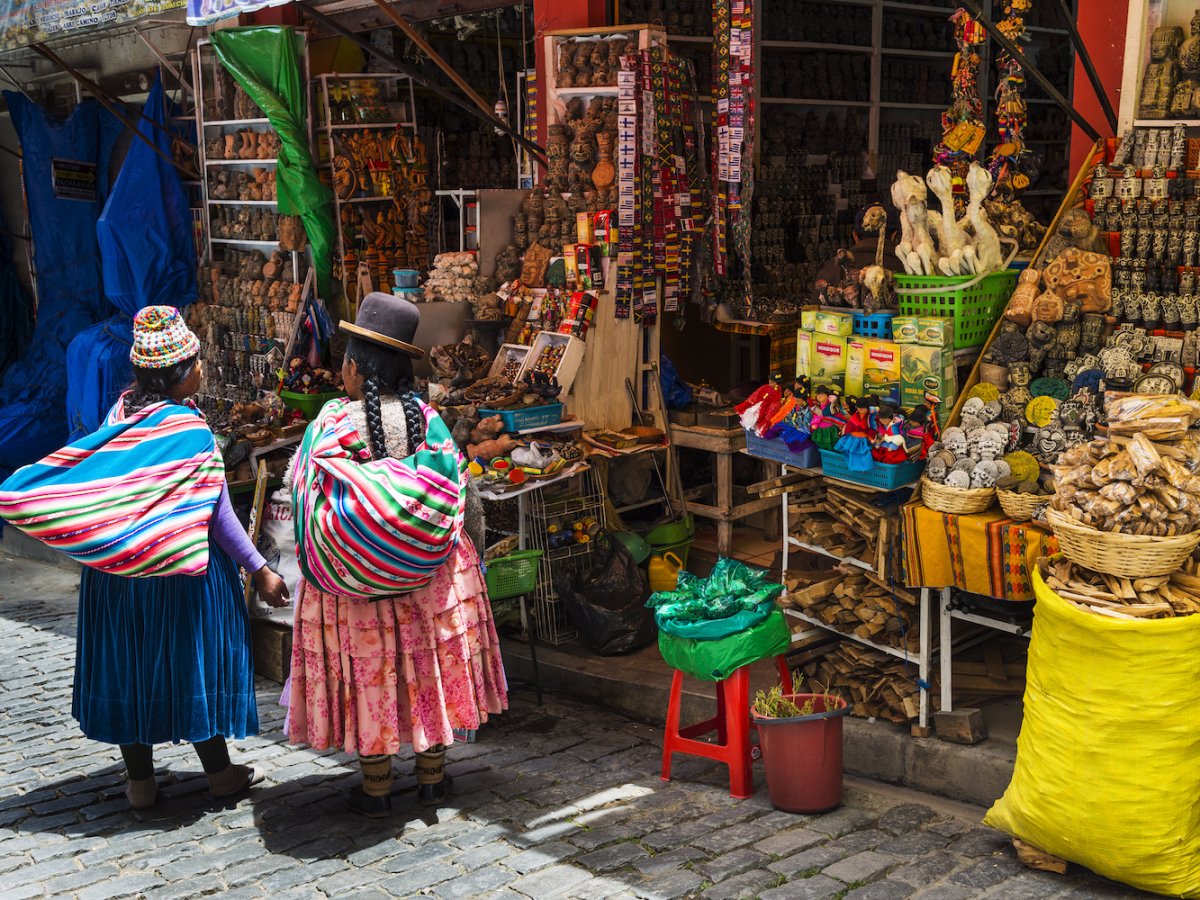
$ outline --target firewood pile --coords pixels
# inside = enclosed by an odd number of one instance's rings
[[[1168,575],[1129,579],[1090,571],[1061,558],[1051,560],[1046,558],[1039,560],[1040,571],[1048,586],[1064,599],[1083,610],[1105,616],[1122,619],[1183,617],[1200,613],[1200,568],[1195,560],[1188,560],[1181,571]]]
[[[896,581],[901,580],[900,559],[901,522],[899,514],[879,508],[871,502],[872,494],[837,486],[820,484],[792,494],[790,516],[794,536],[802,541],[822,547],[835,555],[854,558],[870,564],[880,573],[891,571]]]
[[[805,587],[790,588],[780,597],[780,603],[795,609],[835,630],[877,643],[916,653],[919,649],[919,599],[917,595],[899,586],[890,587],[876,576],[850,564],[843,564],[831,573],[831,577]]]
[[[799,674],[804,678],[803,689],[808,693],[834,693],[844,697],[851,705],[852,714],[859,717],[876,717],[902,724],[918,717],[920,700],[915,663],[907,666],[901,660],[851,642],[844,641],[803,653]]]

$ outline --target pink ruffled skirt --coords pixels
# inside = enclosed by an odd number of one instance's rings
[[[322,591],[306,583],[301,583],[295,614],[287,728],[289,740],[319,749],[340,748],[353,754],[395,754],[408,744],[418,753],[436,744],[451,744],[454,729],[477,729],[489,716],[507,709],[507,686],[496,631],[476,550],[464,534],[456,550],[426,587],[396,599],[361,601]]]

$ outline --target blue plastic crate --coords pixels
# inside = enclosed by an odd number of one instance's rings
[[[563,404],[558,402],[535,407],[507,410],[478,409],[480,419],[495,416],[501,416],[505,432],[517,432],[539,427],[544,427],[558,424],[562,421]]]
[[[820,463],[817,447],[811,444],[798,452],[793,452],[781,438],[764,439],[749,430],[745,431],[747,453],[755,457],[799,468],[817,468]]]
[[[855,312],[853,320],[853,331],[855,335],[860,335],[865,337],[891,340],[892,336],[891,324],[896,312],[881,312],[870,315]]]
[[[843,454],[835,451],[828,451],[821,449],[819,453],[821,458],[824,474],[829,477],[887,490],[894,490],[914,482],[919,478],[924,465],[923,461],[915,461],[899,464],[874,463],[872,469],[865,472],[853,471],[849,469]]]

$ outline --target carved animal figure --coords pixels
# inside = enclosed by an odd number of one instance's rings
[[[934,167],[927,173],[926,180],[929,189],[938,199],[942,209],[940,220],[938,269],[946,276],[969,274],[964,268],[963,250],[969,243],[968,235],[955,218],[953,201],[951,172],[947,167],[940,165]]]
[[[974,249],[975,262],[974,271],[978,273],[988,273],[999,271],[1003,266],[1003,256],[998,235],[983,209],[983,202],[991,191],[993,180],[989,171],[974,161],[969,168],[966,181],[969,193],[967,216],[975,232]]]

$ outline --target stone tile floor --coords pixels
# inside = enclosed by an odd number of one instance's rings
[[[1078,869],[1063,878],[1024,870],[1003,835],[977,826],[979,812],[864,782],[852,785],[841,808],[817,817],[773,812],[762,785],[750,801],[731,800],[722,770],[700,760],[677,757],[674,782],[659,781],[660,731],[604,710],[549,696],[541,708],[519,691],[509,712],[486,726],[473,744],[454,745],[448,755],[459,793],[451,805],[432,813],[416,807],[410,757],[399,760],[395,817],[368,821],[343,810],[343,795],[359,778],[348,756],[289,747],[283,738],[277,685],[260,680],[258,692],[262,734],[234,744],[235,759],[269,768],[267,781],[238,803],[220,804],[208,798],[198,762],[187,746],[157,748],[161,792],[158,807],[142,814],[129,810],[117,749],[85,740],[69,717],[75,616],[69,597],[38,597],[37,589],[12,590],[0,609],[0,897],[185,898],[197,896],[299,898],[437,897],[552,898],[844,898],[851,900],[992,898],[1111,898],[1139,895]]]

